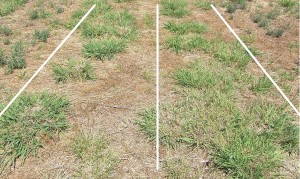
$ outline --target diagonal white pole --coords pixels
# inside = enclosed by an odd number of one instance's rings
[[[272,78],[269,74],[256,58],[248,48],[245,44],[239,37],[231,27],[226,21],[223,17],[214,6],[214,5],[211,4],[211,6],[216,13],[225,24],[227,27],[233,34],[236,38],[241,44],[249,54],[251,57],[260,68],[273,84],[280,93],[285,100],[286,100],[296,113],[300,118],[300,114],[296,107],[293,104],[289,99],[284,93],[274,80]]]
[[[156,12],[156,169],[159,170],[159,134],[159,6],[157,3]]]
[[[18,97],[27,87],[37,75],[51,59],[62,46],[68,39],[76,30],[80,25],[93,10],[95,8],[96,4],[94,4],[90,9],[82,18],[72,30],[62,41],[57,47],[51,54],[47,59],[39,68],[27,82],[13,98],[2,111],[0,114],[0,118],[5,112],[13,103]]]

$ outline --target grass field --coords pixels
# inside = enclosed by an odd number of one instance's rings
[[[299,125],[297,116],[232,35],[209,6],[213,3],[294,104],[298,107],[299,95],[299,50],[299,4],[294,0],[229,0],[223,1],[211,0],[160,0],[160,172],[155,171],[155,147],[156,127],[155,92],[156,23],[155,18],[156,2],[143,0],[14,0],[8,1],[0,0],[0,111],[7,104],[94,3],[96,8],[32,82],[24,92],[0,119],[0,178],[183,178],[299,178]]]

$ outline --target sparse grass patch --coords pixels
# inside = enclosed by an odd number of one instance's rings
[[[0,135],[0,174],[6,166],[15,166],[16,161],[19,157],[23,162],[29,155],[37,155],[39,147],[40,149],[44,140],[54,139],[57,133],[64,131],[68,126],[65,113],[69,104],[68,99],[53,94],[45,93],[39,94],[29,94],[23,95],[17,99],[0,119],[0,128],[1,126]],[[0,110],[5,107],[0,103]]]
[[[27,0],[0,0],[0,16],[4,16],[8,15],[16,10],[18,7],[23,5],[27,3],[29,1]]]
[[[73,151],[79,162],[79,169],[77,172],[76,177],[85,178],[110,178],[112,172],[115,168],[118,162],[116,155],[109,147],[109,141],[102,136],[98,135],[92,135],[94,136],[84,134],[77,137],[72,145]]]
[[[50,33],[50,31],[48,30],[35,30],[34,33],[34,40],[37,40],[41,42],[45,42],[46,44],[48,37],[49,39]]]
[[[268,27],[270,22],[268,21],[270,20],[264,18],[262,19],[258,22],[258,26],[260,27],[264,27],[264,28]]]
[[[163,0],[161,1],[162,5],[162,9],[161,11],[163,15],[170,16],[178,18],[181,18],[187,15],[189,12],[187,8],[187,4],[188,4],[186,0]]]
[[[171,158],[173,159],[168,159],[164,161],[163,165],[163,169],[165,170],[167,174],[166,174],[165,178],[170,179],[191,178],[201,178],[202,175],[201,175],[200,171],[195,172],[191,170],[188,163],[187,163],[183,160],[179,158]]]
[[[275,20],[277,17],[278,15],[279,17],[280,13],[278,9],[272,9],[266,14],[268,15],[266,15],[268,19]]]
[[[88,80],[92,80],[95,78],[93,66],[88,62],[84,61],[80,61],[72,59],[67,61],[67,67],[61,66],[62,65],[53,64],[52,68],[54,75],[55,80],[58,84],[60,82],[64,83],[68,81],[70,79],[84,81]]]
[[[25,44],[24,46],[23,42],[17,42],[16,44],[12,46],[10,58],[9,56],[7,63],[7,67],[8,73],[12,73],[14,69],[21,69],[26,67],[26,64],[24,56],[25,56]]]
[[[111,39],[105,39],[101,40],[95,40],[88,43],[84,46],[84,48],[83,52],[85,57],[90,58],[95,58],[100,60],[109,59],[113,58],[116,53],[122,52],[125,48],[126,47],[124,41]]]
[[[154,18],[152,18],[149,14],[145,14],[144,17],[144,22],[147,26],[152,27],[154,27],[155,26],[155,22]]]
[[[250,57],[240,44],[236,42],[232,44],[229,44],[223,41],[216,40],[214,43],[214,51],[213,49],[214,57],[217,59],[227,64],[233,64],[242,69],[246,67],[251,58]]]
[[[143,73],[143,77],[147,82],[148,80],[148,82],[154,78],[154,77],[150,70],[149,69],[145,69]]]
[[[261,78],[252,86],[251,90],[252,88],[252,91],[259,93],[265,93],[270,90],[273,86],[272,82],[265,76]]]
[[[131,2],[135,0],[113,0],[118,3],[127,2]]]

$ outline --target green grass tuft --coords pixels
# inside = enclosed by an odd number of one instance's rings
[[[0,25],[0,34],[2,34],[6,36],[8,36],[12,34],[12,29],[6,26],[4,26]]]
[[[25,45],[21,42],[17,42],[16,44],[12,46],[11,53],[10,57],[8,58],[7,65],[8,72],[11,73],[15,70],[13,69],[22,69],[26,67],[26,64],[24,56],[25,56]]]
[[[95,40],[90,42],[84,46],[84,56],[88,58],[95,58],[100,60],[109,59],[113,58],[115,54],[116,54],[123,51],[125,48],[126,47],[124,41],[111,39],[104,39],[102,40]]]
[[[246,9],[247,5],[247,0],[231,0],[225,4],[226,9],[228,13],[233,13],[238,9]]]
[[[203,10],[210,10],[211,8],[211,2],[207,0],[197,0],[195,4],[195,6]]]
[[[177,18],[181,18],[187,15],[189,12],[187,8],[187,4],[188,4],[186,0],[163,0],[161,1],[162,5],[162,14],[168,16],[176,17]]]
[[[279,3],[282,7],[289,8],[295,7],[299,2],[298,2],[294,0],[279,0]]]
[[[48,37],[49,39],[50,33],[50,31],[48,30],[40,30],[42,31],[38,30],[35,30],[34,33],[34,39],[39,41],[41,42],[45,42],[46,44]]]
[[[0,47],[0,67],[4,66],[6,63],[6,59],[3,51]]]
[[[16,161],[19,157],[23,162],[29,155],[37,155],[38,149],[42,147],[43,140],[51,138],[54,139],[58,132],[64,131],[68,126],[65,113],[69,103],[67,99],[53,94],[42,93],[40,94],[29,94],[23,95],[17,99],[0,119],[0,155],[0,174],[6,166],[15,166]],[[4,105],[0,105],[0,109],[3,109]]]
[[[171,32],[176,33],[182,35],[189,33],[202,34],[200,33],[206,32],[208,31],[208,27],[204,24],[199,23],[195,22],[191,22],[175,23],[174,21],[170,21],[164,24],[164,28],[170,31]]]
[[[94,74],[94,70],[92,66],[89,62],[83,61],[79,61],[72,59],[67,61],[67,67],[65,67],[55,64],[53,64],[52,68],[54,76],[54,78],[57,83],[61,82],[64,83],[68,81],[70,79],[84,81],[89,80],[93,80],[95,75]]]

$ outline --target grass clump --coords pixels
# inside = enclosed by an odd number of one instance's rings
[[[1,126],[0,135],[0,174],[6,166],[15,166],[16,161],[19,157],[23,162],[29,155],[36,155],[44,140],[54,139],[58,132],[64,131],[68,126],[65,113],[70,102],[66,98],[47,93],[42,93],[40,94],[28,94],[20,96],[3,115],[0,119],[0,128]],[[4,109],[4,105],[0,105],[0,109]]]
[[[187,1],[185,0],[162,0],[162,2],[161,2],[163,7],[162,10],[162,14],[168,16],[176,17],[177,18],[181,18],[187,15],[189,12],[187,8]]]
[[[4,46],[5,45],[7,45],[11,44],[11,41],[7,38],[5,38],[3,41]]]
[[[39,9],[37,10],[32,10],[29,15],[31,20],[41,19],[45,19],[51,16],[52,15],[51,13],[46,11],[43,9]]]
[[[8,36],[12,34],[12,29],[6,26],[4,26],[0,25],[0,34],[2,34],[6,36]]]
[[[247,0],[231,0],[225,4],[226,10],[229,13],[233,13],[238,9],[246,9],[247,5]]]
[[[1,0],[0,3],[0,16],[6,16],[15,11],[18,7],[23,5],[27,3],[29,1],[27,0],[8,0],[10,1],[5,0]]]
[[[299,2],[294,0],[279,0],[279,3],[282,7],[289,8],[295,7]]]
[[[118,161],[116,156],[113,151],[109,149],[109,142],[103,137],[99,135],[92,135],[94,136],[86,135],[81,135],[77,138],[76,138],[72,146],[73,152],[79,161],[79,167],[80,167],[77,171],[76,177],[85,178],[110,178],[112,173],[116,166]]]
[[[203,10],[210,10],[211,8],[211,2],[207,0],[202,1],[204,0],[197,0],[195,4],[195,6]]]
[[[115,0],[115,2],[120,3],[127,2],[131,2],[135,0]]]
[[[6,63],[6,61],[4,53],[2,49],[0,47],[0,67],[5,65]]]
[[[25,45],[21,42],[17,42],[16,44],[12,46],[10,58],[9,56],[7,63],[8,72],[11,73],[15,70],[13,69],[22,69],[26,67],[25,57]]]
[[[284,33],[286,29],[284,28],[278,28],[274,29],[269,29],[266,33],[266,35],[276,37],[278,38],[282,36]]]
[[[208,27],[204,24],[194,22],[190,22],[176,23],[174,21],[170,21],[165,24],[164,23],[164,28],[170,31],[171,32],[176,33],[181,35],[189,33],[201,34],[202,33],[208,31]]]
[[[103,40],[95,40],[88,43],[84,46],[84,48],[83,52],[85,57],[90,58],[95,58],[101,60],[110,59],[114,57],[114,55],[118,53],[123,51],[125,48],[126,47],[124,41],[111,39],[105,39]]]
[[[38,19],[39,15],[38,16],[38,11],[36,10],[34,10],[30,12],[30,19],[35,20],[33,19]]]
[[[48,30],[35,30],[34,33],[34,40],[37,40],[41,42],[45,42],[46,44],[48,37],[49,39],[50,33],[50,31]]]
[[[82,81],[91,80],[93,80],[95,75],[94,74],[94,70],[92,66],[89,62],[83,61],[79,61],[72,59],[67,61],[67,67],[60,66],[60,65],[55,64],[54,63],[52,68],[55,80],[58,84],[60,82],[64,83],[68,81],[70,79]]]
[[[60,14],[64,12],[64,8],[60,6],[56,7],[56,13],[59,14]]]
[[[211,46],[211,44],[200,36],[172,36],[166,40],[166,44],[167,48],[172,50],[178,53],[181,51],[187,51],[200,50],[204,50],[202,51],[207,52],[210,50]]]

